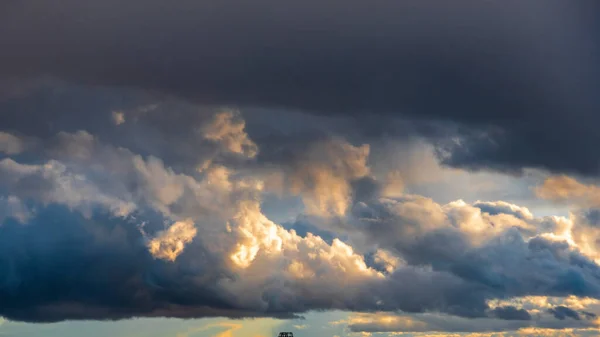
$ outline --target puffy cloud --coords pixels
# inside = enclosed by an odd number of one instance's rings
[[[584,207],[595,207],[600,206],[600,187],[593,185],[586,185],[569,176],[562,175],[560,176],[553,176],[546,179],[541,186],[537,187],[536,192],[538,197],[559,202],[571,202]]]
[[[298,158],[288,177],[290,193],[301,195],[308,213],[319,215],[335,215],[340,216],[345,214],[352,200],[352,182],[369,175],[370,171],[367,163],[370,147],[366,144],[359,146],[355,146],[339,139],[314,143]]]
[[[244,129],[245,127],[245,122],[241,119],[240,119],[238,114],[231,111],[226,111],[215,114],[213,121],[204,126],[202,131],[205,138],[214,141],[219,142],[230,152],[246,156],[251,158],[256,156],[258,149],[255,143],[249,138]]]
[[[380,249],[378,249],[374,256],[374,262],[383,266],[383,267],[388,273],[392,273],[393,271],[404,263],[401,259],[395,256],[388,251]]]
[[[0,185],[15,193],[15,197],[22,198],[31,198],[44,204],[57,203],[81,210],[85,214],[90,214],[95,206],[100,206],[104,207],[117,216],[125,216],[131,213],[136,207],[131,201],[121,199],[117,197],[103,193],[96,185],[86,179],[86,177],[70,170],[67,166],[60,162],[53,160],[41,165],[31,165],[18,163],[8,158],[0,160],[0,171],[3,175],[0,179]]]
[[[529,220],[533,219],[533,214],[526,207],[522,207],[517,205],[502,201],[488,202],[480,201],[476,201],[472,206],[479,208],[482,212],[487,213],[491,215],[504,214],[509,214],[523,220]]]
[[[600,259],[600,253],[598,250],[598,244],[600,241],[600,229],[598,225],[598,215],[596,210],[581,210],[571,213],[570,221],[564,230],[564,234],[572,244],[577,245],[581,251],[598,262]]]
[[[562,296],[573,294],[598,298],[598,266],[584,248],[568,242],[566,238],[544,236],[549,227],[560,227],[560,218],[531,218],[524,220],[511,214],[483,213],[480,209],[461,202],[453,202],[443,206],[422,197],[408,196],[396,200],[385,199],[357,204],[353,211],[357,219],[355,226],[368,243],[390,250],[406,261],[410,265],[429,266],[435,270],[449,272],[466,281],[473,282],[488,288],[490,298],[497,297],[497,292],[509,297],[539,294]]]
[[[91,245],[98,251],[115,249],[121,243],[132,249],[125,253],[125,263],[139,263],[140,267],[115,276],[115,282],[124,282],[139,289],[131,294],[150,292],[138,299],[130,298],[130,309],[116,309],[120,305],[106,304],[116,310],[113,316],[107,313],[109,309],[76,295],[73,301],[58,296],[55,301],[29,303],[22,300],[22,293],[12,287],[13,282],[24,284],[23,289],[33,287],[31,275],[11,267],[15,263],[25,268],[19,257],[11,258],[2,289],[3,303],[20,300],[23,309],[3,309],[2,314],[13,319],[36,320],[52,320],[93,317],[128,317],[132,315],[202,316],[223,315],[231,316],[280,315],[322,307],[321,298],[328,300],[326,285],[337,280],[352,281],[355,287],[361,287],[363,282],[383,277],[378,272],[367,267],[362,256],[355,253],[350,245],[336,239],[331,246],[317,236],[303,238],[271,222],[260,211],[257,195],[262,189],[262,183],[250,177],[238,176],[230,169],[213,165],[195,177],[177,173],[153,156],[146,159],[127,150],[104,145],[85,131],[73,134],[61,133],[48,154],[61,160],[50,159],[45,165],[22,164],[10,159],[2,159],[2,184],[10,190],[18,192],[20,197],[43,203],[45,207],[30,220],[27,228],[33,230],[42,225],[51,207],[63,205],[88,217],[80,220],[75,215],[59,213],[66,225],[79,225],[84,232],[92,230],[85,239],[65,234],[64,240],[83,255],[73,263],[85,263],[87,247]],[[155,286],[170,293],[178,273],[157,270],[153,263],[137,256],[141,247],[148,250],[147,256],[188,265],[194,270],[212,268],[213,272],[203,272],[207,280],[179,280],[188,288],[197,289],[199,298],[186,302],[193,308],[184,309],[176,294],[164,294],[166,303],[150,293]],[[283,278],[294,280],[309,290],[315,282],[321,282],[307,302],[296,302],[295,297],[274,298],[264,303],[265,292],[298,292],[296,287],[271,288],[265,267],[282,263]],[[109,234],[94,229],[94,224],[105,209],[127,218],[111,219],[109,223],[117,232]],[[58,250],[61,235],[55,235],[54,240],[39,247],[39,253],[51,255]],[[353,305],[346,290],[337,288],[337,307],[348,309]],[[243,282],[219,281],[219,268],[229,274],[243,273]],[[176,222],[166,229],[157,231],[155,215],[151,211]],[[218,287],[220,294],[214,299],[215,307],[203,299],[206,287]],[[129,225],[128,243],[119,242],[119,232]],[[213,265],[196,262],[192,257],[204,255],[206,259],[219,261]],[[136,238],[146,238],[145,245],[135,239],[136,225],[144,222],[143,230]],[[34,315],[26,309],[28,305],[45,306]],[[131,211],[121,212],[113,205],[133,205]],[[118,270],[120,264],[107,255],[107,264]],[[31,177],[45,184],[25,185],[24,181]],[[6,239],[19,229],[9,224]],[[121,296],[124,301],[130,297],[117,290],[115,296]],[[81,280],[82,293],[91,285]],[[154,303],[155,309],[149,310],[145,303]],[[61,263],[62,257],[58,256],[51,263]],[[203,232],[200,239],[193,240],[199,231]],[[262,292],[248,291],[266,287]],[[30,245],[28,249],[38,249],[38,245]],[[10,255],[0,255],[4,260]],[[222,258],[230,255],[229,261]]]
[[[192,241],[197,234],[197,230],[191,220],[182,221],[176,222],[166,229],[157,233],[153,238],[149,239],[147,245],[150,252],[155,258],[163,259],[171,261],[175,261],[178,255],[182,253],[186,244]]]
[[[568,218],[534,216],[527,208],[503,201],[455,201],[443,204],[426,197],[384,187],[392,181],[370,167],[371,144],[358,145],[338,137],[325,137],[284,148],[278,158],[273,147],[263,157],[240,117],[227,112],[184,114],[191,122],[178,139],[181,122],[171,121],[157,107],[127,111],[128,122],[110,129],[124,137],[97,136],[87,131],[62,131],[44,138],[43,146],[0,160],[0,190],[3,222],[0,231],[0,315],[16,320],[51,321],[70,319],[117,319],[138,316],[212,317],[290,317],[313,310],[336,310],[386,312],[355,323],[355,330],[464,331],[515,330],[533,324],[545,327],[588,327],[593,323],[583,312],[597,312],[568,304],[555,304],[543,309],[531,309],[509,303],[491,305],[491,300],[530,296],[572,296],[600,298],[599,268],[578,232],[594,224],[593,213],[577,213]],[[308,224],[303,232],[275,222],[262,207],[268,197],[296,198],[304,204],[306,212],[299,218]],[[198,153],[181,151],[189,161],[163,160],[159,151],[143,151],[144,146],[128,148],[140,134],[136,127],[153,134],[164,132],[174,152],[188,140]],[[548,310],[561,305],[579,312],[580,320],[557,320]],[[278,177],[281,193],[275,197],[272,176]],[[250,143],[257,147],[255,155],[243,149]]]

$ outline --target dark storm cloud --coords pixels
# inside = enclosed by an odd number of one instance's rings
[[[567,318],[571,318],[577,320],[581,320],[580,316],[577,311],[576,311],[564,306],[557,306],[557,307],[549,309],[548,312],[552,314],[558,319],[563,320]]]
[[[53,206],[41,210],[27,225],[6,221],[1,228],[0,249],[0,315],[12,320],[37,321],[56,321],[68,319],[117,319],[136,316],[179,316],[176,310],[190,309],[189,315],[207,316],[224,315],[231,309],[231,316],[236,316],[235,310],[209,288],[197,288],[192,294],[174,287],[174,283],[185,283],[178,271],[171,266],[155,262],[143,246],[141,235],[135,225],[100,214],[90,220],[59,206]],[[204,270],[205,277],[215,279],[218,274],[218,264],[213,262],[213,268]],[[204,261],[215,259],[197,250]],[[199,302],[204,306],[191,306],[192,302]],[[252,315],[239,312],[239,316]]]
[[[0,13],[0,45],[5,46],[0,57],[0,73],[4,78],[47,75],[84,83],[131,86],[187,98],[203,104],[224,104],[305,110],[325,114],[339,113],[362,117],[371,112],[431,120],[450,121],[464,126],[461,143],[438,143],[444,163],[476,169],[487,168],[513,171],[528,166],[590,174],[598,173],[598,154],[587,145],[600,141],[595,128],[600,100],[596,94],[600,86],[598,23],[598,3],[593,1],[546,1],[542,3],[507,1],[377,1],[373,2],[351,1],[281,3],[273,0],[208,2],[186,1],[168,4],[157,0],[122,3],[114,0],[93,2],[63,1],[59,7],[43,1],[3,1]]]
[[[500,319],[509,320],[531,320],[531,315],[527,311],[523,309],[519,309],[513,306],[506,306],[494,308],[491,312],[492,316],[496,317]]]
[[[599,81],[596,57],[596,3],[477,1],[444,2],[350,1],[281,3],[273,0],[208,2],[187,0],[167,4],[160,1],[62,1],[60,7],[40,0],[0,3],[0,114],[0,131],[7,131],[0,179],[0,316],[14,320],[117,319],[137,316],[224,317],[289,316],[313,310],[400,311],[410,313],[439,312],[464,318],[493,319],[517,327],[531,318],[527,311],[508,306],[490,309],[488,301],[529,295],[600,297],[600,268],[593,261],[565,243],[525,236],[523,228],[495,232],[492,224],[481,232],[497,235],[480,240],[431,200],[405,195],[389,202],[398,202],[397,210],[381,202],[382,186],[367,173],[363,138],[385,135],[395,138],[419,134],[434,144],[443,163],[475,169],[488,168],[514,171],[526,166],[596,174],[599,153],[590,145],[600,141],[596,131]],[[234,206],[197,186],[198,166],[209,159],[243,175],[273,170],[288,175],[314,163],[337,179],[343,175],[332,159],[349,171],[345,180],[354,207],[345,219],[323,220],[306,217],[288,225],[305,238],[320,233],[328,244],[316,278],[290,277],[284,267],[313,253],[290,257],[281,252],[281,260],[253,260],[255,275],[232,265],[229,246],[241,245],[233,233],[222,243],[216,233],[233,216]],[[247,128],[240,132],[240,123],[228,127],[257,143],[258,154],[250,159],[222,149],[223,143],[209,141],[201,131],[215,117],[213,105],[242,106]],[[153,259],[144,240],[160,231],[164,215],[177,214],[194,216],[199,234],[173,262]],[[384,277],[362,278],[349,286],[345,283],[363,269],[351,267],[337,274],[338,258],[349,259],[342,244],[327,254],[337,236],[351,243],[360,259],[364,246],[375,245],[405,260],[389,272],[384,262],[367,261],[386,273]],[[514,216],[514,221],[529,221],[530,214],[506,204],[480,202],[471,206],[489,215]],[[243,190],[224,196],[226,200],[255,199]],[[331,141],[336,135],[350,136],[352,144]],[[31,84],[43,76],[55,77],[41,87]],[[110,112],[124,112],[124,123],[111,119]],[[571,317],[568,310],[556,308],[555,317]],[[312,175],[302,192],[310,196]],[[260,213],[254,215],[269,234]],[[135,209],[120,201],[135,201]],[[127,221],[114,213],[132,215]],[[360,233],[362,241],[352,242]]]
[[[224,257],[211,254],[199,244],[192,244],[175,264],[153,259],[143,244],[143,238],[134,222],[97,213],[88,219],[60,206],[40,207],[38,213],[24,225],[12,220],[4,221],[0,233],[0,316],[13,320],[36,322],[50,322],[71,319],[113,320],[139,316],[148,317],[207,317],[216,316],[237,318],[266,316],[288,318],[309,310],[331,309],[369,311],[381,309],[398,310],[409,312],[440,311],[461,316],[480,317],[486,308],[484,288],[463,281],[449,274],[406,269],[395,273],[389,280],[366,284],[354,294],[341,298],[323,294],[317,289],[299,284],[286,290],[302,293],[302,301],[295,297],[292,301],[281,295],[279,287],[272,284],[261,285],[256,291],[260,291],[267,307],[241,304],[240,299],[218,286],[223,282],[231,282],[239,278],[225,267]],[[160,228],[160,219],[150,219],[145,229]],[[384,303],[375,304],[377,298],[385,299]]]
[[[508,230],[480,247],[472,243],[472,238],[438,215],[440,207],[428,198],[407,195],[388,201],[376,197],[380,187],[374,178],[353,179],[350,185],[356,203],[354,216],[329,227],[336,235],[362,232],[382,248],[398,253],[410,266],[399,266],[382,277],[360,267],[361,251],[333,240],[330,247],[314,236],[303,246],[295,246],[270,254],[275,259],[253,260],[253,273],[232,265],[230,248],[242,243],[234,233],[219,235],[228,218],[236,220],[234,200],[256,197],[237,190],[227,203],[214,188],[205,193],[196,179],[175,173],[156,158],[144,159],[127,150],[102,143],[86,132],[63,133],[54,139],[49,152],[54,160],[41,165],[26,165],[9,158],[1,160],[0,191],[26,204],[29,214],[12,213],[0,227],[0,315],[14,320],[37,321],[56,321],[68,319],[116,319],[139,316],[206,317],[210,316],[247,317],[265,316],[288,317],[312,310],[382,311],[415,313],[436,312],[467,318],[490,318],[488,300],[530,295],[579,296],[600,297],[600,273],[597,265],[564,243],[556,243],[538,238],[526,242],[517,229]],[[153,259],[144,240],[162,230],[167,214],[195,218],[199,234],[173,262]],[[313,255],[324,262],[314,267],[319,277],[290,277],[286,262],[314,263]],[[256,226],[268,222],[257,213],[245,220]],[[333,148],[328,157],[349,165],[335,149],[348,149],[342,146]],[[351,151],[349,157],[359,164],[361,156]],[[356,257],[347,268],[342,265],[349,257]],[[304,224],[306,239],[312,224]],[[511,317],[511,313],[503,312],[495,316]],[[243,235],[256,235],[251,229]],[[362,227],[348,228],[358,222]],[[218,178],[211,186],[220,185]],[[296,251],[299,255],[285,256]]]

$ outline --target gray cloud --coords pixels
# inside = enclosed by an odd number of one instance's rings
[[[371,172],[368,159],[372,146],[345,139],[331,130],[353,130],[351,118],[313,115],[304,120],[301,112],[284,127],[276,128],[285,117],[268,122],[272,112],[257,111],[245,124],[240,116],[221,118],[223,110],[166,99],[157,103],[145,96],[126,96],[132,100],[120,104],[114,90],[67,86],[84,94],[65,112],[61,110],[77,92],[34,101],[13,97],[1,103],[10,112],[1,116],[6,133],[32,138],[32,146],[2,154],[0,166],[0,315],[14,320],[55,321],[70,319],[117,319],[140,316],[201,317],[215,316],[238,317],[290,317],[312,310],[382,311],[440,315],[456,322],[430,324],[454,331],[465,331],[468,320],[493,323],[496,331],[530,325],[527,310],[509,305],[490,307],[491,300],[537,295],[600,297],[600,270],[592,255],[580,242],[577,232],[596,225],[594,213],[574,215],[572,219],[536,218],[527,209],[504,201],[467,203],[459,200],[445,205],[398,189],[390,199],[385,180]],[[311,215],[301,214],[299,223],[280,226],[268,219],[260,206],[266,194],[272,197],[277,189],[271,178],[281,174],[281,199],[297,197]],[[335,212],[313,212],[321,201]],[[97,114],[84,115],[76,111],[91,106]],[[277,138],[269,138],[270,127],[279,131]],[[124,117],[118,124],[113,117],[115,110]],[[59,97],[66,102],[43,104]],[[556,319],[547,325],[567,326]],[[565,229],[571,231],[573,243],[563,233]],[[21,117],[16,112],[32,103]],[[333,127],[340,120],[349,124]]]
[[[549,309],[548,311],[558,319],[563,320],[567,318],[575,319],[576,320],[581,320],[580,316],[578,312],[564,306],[557,306],[557,307]]]
[[[424,314],[407,315],[405,314],[372,313],[364,314],[354,314],[345,322],[349,330],[353,332],[367,332],[371,333],[386,332],[396,332],[400,333],[419,332],[427,332],[431,333],[436,332],[442,333],[455,332],[501,332],[516,331],[523,328],[532,327],[554,330],[559,333],[562,328],[593,328],[595,324],[586,320],[572,320],[566,321],[558,319],[551,315],[545,315],[537,317],[533,320],[507,320],[491,318],[484,318],[470,319],[452,316],[428,313]]]
[[[42,1],[25,2],[7,1],[2,6],[0,45],[8,46],[0,59],[0,75],[21,77],[49,75],[76,82],[141,88],[165,94],[173,94],[204,104],[223,104],[305,110],[322,114],[341,114],[359,117],[371,112],[424,120],[444,121],[459,126],[460,141],[436,141],[440,156],[446,164],[474,169],[487,168],[516,171],[524,167],[537,167],[592,175],[597,174],[597,153],[587,145],[599,142],[594,121],[599,103],[596,93],[598,85],[597,3],[590,1],[571,3],[552,1],[541,4],[519,2],[473,1],[423,3],[419,1],[402,2],[378,1],[376,5],[355,1],[281,3],[269,0],[248,2],[230,1],[215,4],[187,1],[166,6],[160,1],[135,2],[125,6],[113,0],[87,6],[73,0],[66,2],[58,9]]]
[[[541,226],[548,228],[547,220],[529,218],[527,222],[514,216],[515,212],[492,215],[480,212],[479,208],[457,203],[441,206],[429,199],[414,196],[393,200],[373,201],[356,205],[354,210],[357,221],[356,226],[367,238],[371,244],[394,251],[410,265],[430,266],[435,270],[448,272],[460,278],[484,287],[490,296],[514,297],[530,295],[563,296],[570,294],[597,298],[600,294],[600,270],[593,260],[562,240],[554,241],[530,231],[531,227]],[[553,230],[562,231],[559,219],[555,219],[556,224]]]
[[[336,238],[329,243],[309,233],[302,237],[273,223],[262,214],[258,201],[261,186],[245,175],[237,176],[232,169],[217,165],[190,176],[176,172],[156,157],[142,157],[126,149],[104,144],[86,131],[72,133],[60,132],[42,153],[54,159],[38,164],[25,164],[8,157],[0,161],[0,190],[9,195],[1,226],[0,275],[0,315],[13,320],[36,321],[53,321],[69,319],[118,319],[139,316],[203,317],[212,316],[243,317],[267,316],[288,317],[310,310],[334,309],[347,310],[402,310],[410,312],[441,311],[464,316],[480,315],[486,307],[486,290],[445,272],[430,272],[412,268],[400,269],[388,278],[365,264],[363,256],[354,252],[352,247]],[[363,155],[350,152],[350,168],[355,164],[364,170]],[[345,165],[346,152],[340,151],[333,161],[335,165]],[[17,204],[32,213],[23,218]]]
[[[495,317],[506,320],[531,320],[531,316],[526,310],[522,309],[515,308],[514,306],[507,306],[503,307],[499,307],[495,308],[490,313]]]

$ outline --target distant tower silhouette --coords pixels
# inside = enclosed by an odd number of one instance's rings
[[[280,332],[278,336],[279,337],[294,337],[292,332]]]

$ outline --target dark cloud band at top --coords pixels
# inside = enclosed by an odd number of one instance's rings
[[[0,75],[18,77],[48,75],[85,83],[135,87],[178,96],[205,104],[225,104],[302,110],[323,114],[347,114],[360,118],[369,112],[455,122],[468,127],[460,144],[439,144],[447,153],[441,156],[446,164],[474,169],[518,170],[523,167],[536,167],[594,175],[598,170],[598,157],[585,146],[599,140],[594,128],[600,102],[596,94],[600,86],[597,3],[592,1],[567,2],[547,1],[542,4],[512,1],[400,2],[380,0],[375,2],[350,1],[281,3],[269,0],[251,2],[231,1],[216,3],[186,1],[175,4],[155,0],[125,4],[115,1],[92,2],[66,1],[58,8],[42,1],[4,2],[0,20],[0,44],[7,47],[0,58]]]

